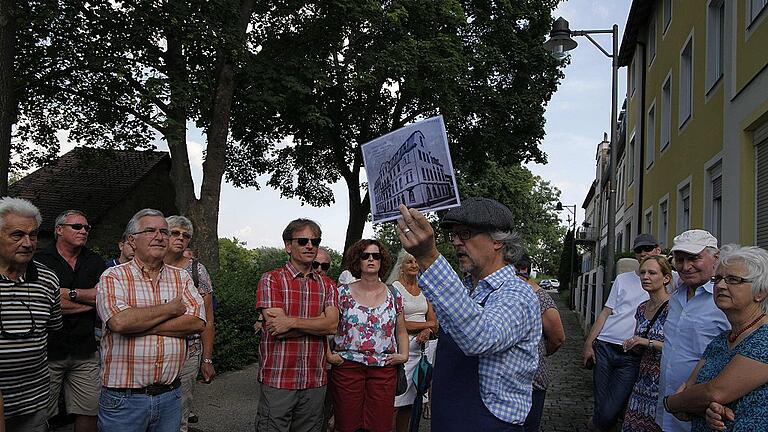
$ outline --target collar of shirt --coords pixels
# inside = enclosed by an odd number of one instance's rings
[[[312,279],[316,279],[317,274],[311,270],[305,275],[299,270],[289,261],[288,261],[285,266],[285,267],[290,274],[291,274],[293,278],[300,278],[307,277]]]
[[[145,270],[145,266],[138,257],[134,257],[134,259],[129,262],[138,272],[144,279],[149,280],[153,280],[149,277],[149,273]],[[162,264],[159,270],[157,280],[159,281],[161,279],[166,267],[165,264]]]
[[[468,276],[463,279],[463,283],[470,293],[470,296],[475,299],[484,297],[484,294],[494,291],[501,287],[505,281],[511,278],[516,278],[516,271],[512,265],[506,265],[505,266],[497,270],[479,281],[473,289],[472,284],[472,280],[471,276]]]
[[[694,296],[698,295],[702,290],[707,292],[713,295],[714,285],[711,281],[707,281],[709,282],[697,287],[695,291]],[[687,289],[689,288],[685,283],[681,282],[678,286],[677,293],[687,293]]]
[[[9,278],[5,275],[0,273],[0,280],[4,280],[13,283],[18,283],[33,282],[38,279],[38,274],[37,265],[34,260],[28,263],[24,274],[20,276],[18,280],[13,280]]]

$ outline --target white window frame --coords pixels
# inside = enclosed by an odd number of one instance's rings
[[[764,15],[764,11],[768,8],[768,0],[746,0],[747,27],[749,27]]]
[[[645,167],[646,171],[651,168],[655,159],[655,147],[656,139],[655,141],[656,121],[656,104],[654,99],[650,105],[650,106],[646,113],[646,144],[644,149],[646,158]]]
[[[691,31],[680,51],[679,61],[678,88],[678,129],[682,130],[684,127],[693,116],[693,104],[694,72],[694,50],[693,31]]]
[[[671,85],[672,79],[672,75],[670,70],[661,87],[661,109],[660,138],[660,152],[664,152],[671,142],[672,110],[672,89]]]
[[[649,207],[644,211],[643,230],[641,233],[650,234],[653,232],[653,207]]]
[[[676,232],[679,233],[691,229],[691,218],[692,210],[691,199],[692,195],[691,176],[686,179],[677,186],[677,191]],[[688,200],[688,209],[687,220],[685,220],[684,206],[683,205],[686,197]]]
[[[662,6],[661,10],[662,14],[663,29],[662,34],[665,35],[671,24],[673,16],[673,0],[662,0]]]
[[[706,95],[710,92],[720,80],[724,72],[725,58],[724,60],[725,50],[725,0],[710,0],[707,6],[706,63]]]
[[[666,246],[669,230],[669,194],[665,194],[659,201],[658,206],[658,235],[657,239],[661,246]],[[662,205],[666,205],[666,214],[662,210]]]
[[[650,69],[653,64],[656,57],[657,47],[656,17],[655,13],[651,13],[651,17],[649,21],[647,37],[648,55],[648,68]]]

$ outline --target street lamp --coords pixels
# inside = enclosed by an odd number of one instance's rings
[[[554,210],[559,211],[566,209],[573,214],[573,219],[571,224],[570,214],[567,219],[567,220],[572,230],[572,238],[570,255],[569,276],[570,302],[569,300],[571,310],[575,309],[574,271],[574,266],[576,249],[575,244],[576,211],[576,205],[568,205],[564,206],[559,200]]]
[[[607,256],[604,277],[604,294],[609,291],[613,277],[614,269],[615,228],[616,168],[617,162],[616,147],[618,140],[617,113],[618,103],[618,25],[614,24],[611,29],[599,30],[570,30],[568,21],[560,17],[554,22],[550,37],[543,45],[551,53],[554,58],[561,60],[567,56],[566,52],[575,48],[578,44],[571,36],[584,36],[605,55],[612,60],[611,118],[610,122],[611,138],[609,150],[609,185],[607,216],[608,220],[607,235]],[[612,34],[612,53],[607,51],[589,35],[594,34]]]

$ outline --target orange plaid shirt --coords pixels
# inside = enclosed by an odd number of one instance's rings
[[[167,265],[163,266],[156,281],[152,281],[142,269],[142,264],[136,259],[127,263],[110,268],[102,274],[97,289],[97,310],[103,322],[101,379],[103,386],[117,388],[139,388],[154,384],[170,384],[179,376],[186,354],[186,338],[153,335],[135,336],[118,334],[110,330],[107,323],[111,317],[126,309],[156,306],[182,295],[187,309],[185,314],[197,317],[205,321],[205,312],[202,298],[195,287],[191,277],[185,270]]]

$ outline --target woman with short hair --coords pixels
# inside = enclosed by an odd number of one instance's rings
[[[742,431],[768,431],[768,325],[768,302],[768,252],[756,246],[727,245],[721,248],[716,274],[713,278],[715,303],[725,314],[732,328],[713,339],[706,349],[683,389],[664,398],[663,406],[681,420],[692,420],[692,432],[715,430]]]
[[[408,358],[408,337],[405,324],[401,295],[381,281],[385,278],[391,265],[391,259],[386,247],[377,240],[363,239],[351,246],[345,253],[345,262],[352,275],[360,280],[339,286],[339,305],[340,313],[338,329],[334,339],[334,352],[326,359],[332,364],[331,387],[335,419],[335,430],[339,432],[354,432],[361,429],[373,432],[388,432],[392,430],[394,413],[393,409],[397,380],[395,366],[406,362]]]

